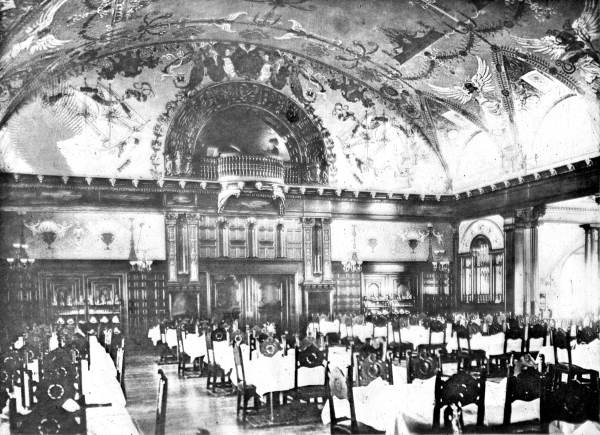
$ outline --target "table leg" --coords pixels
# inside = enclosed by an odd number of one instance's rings
[[[273,421],[274,421],[274,417],[273,398],[273,392],[270,392],[270,420]]]

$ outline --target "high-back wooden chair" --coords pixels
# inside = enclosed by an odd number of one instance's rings
[[[449,409],[451,405],[455,405],[461,408],[474,402],[477,406],[477,416],[476,427],[484,426],[485,404],[486,371],[482,370],[480,376],[477,378],[464,371],[460,371],[453,375],[447,380],[442,380],[442,374],[438,372],[435,385],[435,399],[433,421],[433,428],[436,429],[440,428],[440,414],[444,410],[443,427],[449,428],[451,424]],[[461,414],[459,423],[462,428],[465,425]]]
[[[549,368],[549,376],[544,377],[544,383],[542,387],[541,414],[541,418],[543,431],[547,433],[549,423],[556,420],[569,423],[582,423],[588,420],[595,421],[599,421],[599,416],[600,412],[599,405],[598,374],[597,371],[588,384],[584,384],[575,379],[571,379],[564,383],[557,385],[553,382],[554,376],[552,372],[554,368],[551,364]]]
[[[236,388],[237,392],[237,417],[242,410],[242,421],[245,422],[248,409],[248,404],[250,399],[253,399],[254,410],[258,412],[260,405],[260,398],[257,393],[254,385],[247,383],[242,352],[242,350],[239,344],[234,344],[233,350],[236,376],[237,380]]]
[[[407,367],[407,383],[412,383],[414,379],[429,379],[436,375],[439,370],[440,372],[441,363],[439,354],[431,353],[425,350],[420,352],[414,353],[411,351],[407,351],[406,361]]]
[[[377,431],[372,427],[357,421],[353,393],[353,385],[352,376],[353,370],[352,366],[348,366],[345,372],[336,367],[329,371],[328,382],[328,399],[330,415],[330,433],[335,434],[380,434],[385,432]],[[347,400],[349,405],[350,416],[342,415],[344,416],[336,415],[336,410],[334,398],[338,400]]]
[[[501,354],[491,355],[487,355],[488,361],[488,376],[498,376],[503,377],[507,375],[511,361],[515,358],[519,358],[523,353],[525,346],[525,329],[517,323],[513,323],[504,333],[503,350]],[[520,340],[518,352],[513,350],[509,351],[509,340]]]
[[[127,397],[125,383],[125,351],[124,347],[119,347],[117,351],[117,359],[116,363],[117,373],[117,379],[121,387],[125,400]]]
[[[327,387],[328,346],[326,345],[323,349],[319,349],[315,344],[312,343],[307,346],[301,347],[296,347],[295,352],[296,358],[294,380],[295,387],[287,395],[292,401],[307,402],[313,400],[317,402],[320,400],[324,403],[327,397]],[[311,379],[321,380],[318,378],[322,378],[321,382],[316,382]]]
[[[534,368],[528,368],[515,375],[512,366],[511,371],[507,379],[503,422],[503,426],[507,427],[507,432],[512,432],[511,428],[515,428],[514,424],[511,425],[512,407],[513,403],[517,400],[529,402],[541,398],[542,394],[543,380],[543,376]],[[521,428],[524,427],[530,428],[535,431],[540,429],[539,413],[537,421],[517,422],[517,426]]]
[[[567,380],[576,379],[580,382],[585,383],[589,383],[597,372],[593,370],[584,368],[573,364],[572,359],[572,351],[571,347],[572,343],[572,338],[570,334],[570,331],[559,328],[553,328],[551,332],[553,350],[554,354],[554,383],[559,384],[566,373]],[[567,355],[567,361],[559,360],[559,355],[563,352],[559,352],[559,349],[565,351]]]
[[[177,348],[178,370],[178,376],[185,378],[201,377],[203,373],[199,370],[200,366],[195,366],[189,355],[186,353],[185,346],[185,338],[188,333],[185,328],[185,325],[181,324],[177,329]]]
[[[544,323],[536,323],[534,324],[530,324],[527,329],[527,338],[525,342],[525,352],[529,354],[534,358],[536,358],[538,354],[541,347],[546,346],[548,331],[547,325]],[[537,341],[541,340],[541,345],[532,348],[531,340],[534,339]]]
[[[461,370],[467,370],[469,371],[474,370],[481,371],[485,366],[487,370],[487,359],[485,350],[471,348],[471,328],[459,325],[455,325],[455,331],[457,342],[457,372]],[[466,340],[467,346],[463,347],[462,340]],[[471,364],[474,362],[476,363],[475,367]]]
[[[393,382],[391,362],[387,359],[381,359],[374,353],[370,353],[366,355],[356,354],[357,372],[356,386],[368,386],[374,379],[380,378],[392,385]]]
[[[166,415],[167,410],[168,388],[168,380],[164,373],[162,369],[158,369],[159,378],[157,395],[156,410],[156,418],[155,435],[165,435]]]

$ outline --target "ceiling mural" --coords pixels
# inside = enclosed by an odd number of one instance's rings
[[[3,170],[12,172],[145,179],[197,175],[198,159],[237,149],[315,166],[308,179],[335,187],[437,194],[456,192],[599,154],[600,39],[600,8],[598,0],[566,1],[409,0],[360,2],[336,0],[162,0],[48,0],[7,0],[0,2],[0,162]],[[241,121],[224,135],[217,134],[236,120]]]

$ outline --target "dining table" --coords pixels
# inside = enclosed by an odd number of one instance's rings
[[[571,348],[572,365],[573,364],[582,368],[594,370],[600,373],[600,339],[596,339],[588,343],[581,343],[577,344],[574,340],[572,343]],[[540,348],[539,352],[537,356],[539,362],[543,354],[545,364],[554,364],[555,362],[553,346],[548,345]],[[557,355],[560,362],[568,362],[567,349],[557,349]]]
[[[435,377],[424,380],[417,379],[410,384],[395,383],[391,385],[379,377],[364,387],[354,387],[352,391],[354,400],[356,420],[391,435],[410,434],[416,430],[425,431],[432,427],[435,391]],[[499,425],[503,423],[504,411],[504,401],[506,390],[506,377],[497,383],[489,381],[486,384],[484,425]],[[519,401],[513,402],[511,422],[529,421],[539,417],[539,398],[529,402]],[[350,405],[347,399],[339,399],[334,396],[333,401],[336,417],[350,417]],[[477,407],[473,403],[462,408],[465,426],[475,424],[477,419]],[[322,421],[325,425],[330,423],[329,403],[326,403],[321,414]]]
[[[87,434],[99,435],[108,433],[128,435],[136,435],[140,432],[126,408],[126,400],[120,385],[116,377],[116,369],[112,359],[99,342],[95,336],[89,336],[89,348],[90,360],[81,359],[82,390],[85,397],[86,407],[85,411],[86,415]],[[10,427],[8,417],[8,404],[0,415],[0,435],[10,435]],[[14,395],[17,399],[17,411],[25,412],[20,403],[20,392],[19,387],[15,387]],[[79,407],[73,400],[68,400],[63,406],[67,408],[70,406]]]

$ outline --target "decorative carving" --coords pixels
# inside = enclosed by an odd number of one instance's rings
[[[528,207],[516,209],[514,214],[515,220],[515,224],[518,226],[525,227],[530,226],[532,227],[537,226],[539,219],[545,215],[546,207],[545,205],[540,205],[538,206]]]
[[[468,226],[460,237],[459,253],[466,253],[470,252],[471,243],[476,236],[483,235],[490,240],[491,245],[491,249],[495,250],[504,248],[504,238],[503,231],[493,221],[486,219],[482,219],[473,222]]]
[[[326,182],[327,178],[326,169],[328,164],[326,159],[327,152],[320,127],[322,124],[312,112],[309,114],[283,93],[262,84],[254,82],[240,82],[236,81],[209,86],[175,103],[179,105],[178,110],[167,111],[168,115],[161,118],[158,123],[171,121],[165,138],[165,149],[166,167],[172,170],[166,175],[192,175],[190,165],[195,145],[195,140],[206,119],[216,112],[237,104],[257,106],[267,111],[289,129],[295,140],[288,143],[296,142],[296,148],[287,149],[292,162],[310,163],[318,168],[316,176],[309,177],[309,165],[305,165],[305,173],[302,178],[308,182]],[[293,121],[287,115],[289,107],[295,107]],[[161,132],[165,129],[163,125],[157,125],[154,131]]]
[[[245,185],[242,181],[237,183],[228,183],[222,184],[222,188],[218,195],[217,212],[220,215],[223,211],[227,201],[233,196],[239,198]]]

